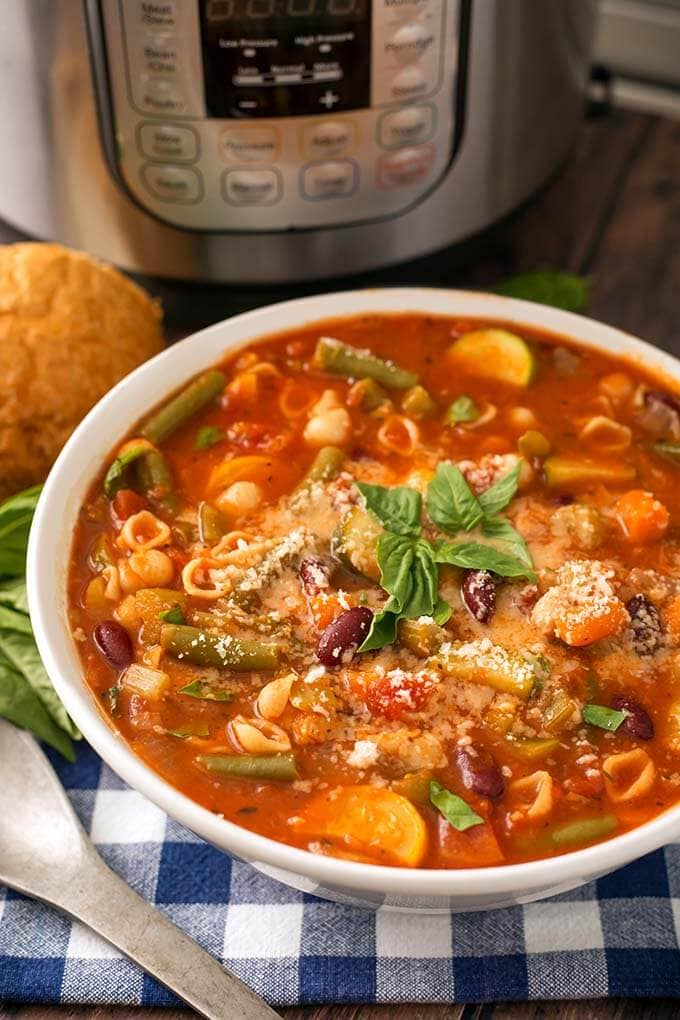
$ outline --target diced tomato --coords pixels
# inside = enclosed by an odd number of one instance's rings
[[[368,684],[366,692],[366,704],[373,715],[382,716],[390,720],[398,720],[405,714],[418,711],[424,707],[436,685],[434,679],[423,671],[413,674],[396,669],[385,675],[373,678]]]
[[[146,502],[144,498],[133,490],[127,489],[121,489],[116,494],[113,499],[111,506],[111,512],[115,524],[118,525],[125,521],[130,517],[146,508]]]
[[[247,451],[261,451],[271,454],[280,452],[290,444],[293,435],[287,431],[274,430],[261,423],[248,421],[238,421],[228,428],[227,434],[230,441],[240,448]]]
[[[462,832],[456,829],[441,815],[438,822],[438,850],[437,861],[440,866],[460,868],[469,867],[481,867],[499,865],[504,863],[505,858],[491,825],[487,822],[473,826]]]

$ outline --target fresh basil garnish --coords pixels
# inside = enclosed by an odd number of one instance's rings
[[[477,498],[472,492],[458,467],[449,463],[438,464],[435,476],[428,486],[427,499],[427,510],[432,521],[442,530],[450,534],[454,534],[461,530],[470,530],[480,522],[483,516],[483,511]]]
[[[149,451],[149,444],[145,442],[137,446],[133,446],[129,448],[122,454],[117,457],[110,466],[106,474],[104,481],[104,492],[108,499],[112,499],[120,489],[125,487],[125,480],[126,468]]]
[[[524,563],[515,557],[500,551],[491,546],[473,542],[462,543],[440,542],[435,548],[435,556],[436,562],[473,570],[487,570],[507,578],[516,578],[525,577],[531,581],[535,581],[535,573]]]
[[[35,486],[9,498],[0,505],[0,577],[11,577],[24,574],[29,530],[42,486]]]
[[[452,402],[447,413],[446,418],[447,424],[456,425],[456,424],[474,421],[478,419],[481,413],[477,405],[473,399],[466,395],[461,395]]]
[[[204,700],[228,702],[233,701],[235,696],[233,692],[228,690],[216,688],[209,684],[203,681],[195,680],[178,690],[178,693],[198,699]]]
[[[528,300],[575,312],[580,311],[586,306],[589,290],[589,280],[585,277],[559,271],[545,270],[521,274],[502,282],[495,288],[497,292],[507,296]]]
[[[615,732],[629,715],[625,710],[617,710],[595,704],[587,704],[583,706],[582,716],[584,721],[588,724],[596,726],[610,732]]]
[[[494,516],[483,519],[482,532],[486,538],[502,543],[502,551],[515,557],[531,569],[533,564],[529,550],[525,540],[506,518]]]
[[[362,495],[366,507],[387,530],[403,536],[418,536],[421,530],[421,513],[422,497],[416,490],[405,487],[390,488],[359,482],[356,485]]]
[[[485,515],[493,515],[503,509],[511,502],[517,491],[522,462],[518,461],[516,465],[504,476],[497,482],[479,495],[478,501]]]
[[[204,426],[198,432],[195,443],[196,450],[205,450],[222,441],[225,437],[224,431],[218,427],[214,426]]]
[[[377,545],[377,561],[381,571],[381,585],[390,597],[384,606],[382,611],[374,616],[370,631],[359,650],[362,652],[377,649],[395,640],[396,628],[398,619],[412,619],[436,614],[443,621],[449,608],[438,596],[439,573],[431,545],[422,538],[412,538],[387,532],[380,536]]]
[[[179,604],[178,604],[159,613],[159,618],[166,623],[181,625],[186,622],[183,610]]]
[[[471,827],[484,823],[484,819],[477,814],[463,799],[449,791],[438,782],[434,780],[430,782],[429,794],[431,803],[449,823],[458,831],[464,831]]]

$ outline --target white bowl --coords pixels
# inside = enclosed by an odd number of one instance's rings
[[[410,311],[457,317],[476,317],[536,327],[633,360],[680,381],[680,364],[674,358],[627,334],[579,316],[539,305],[477,292],[401,288],[334,293],[282,303],[237,316],[185,339],[133,372],[96,405],[69,440],[51,472],[38,505],[28,550],[28,581],[31,618],[42,659],[67,710],[96,752],[129,784],[205,840],[291,886],[331,899],[368,907],[387,906],[396,909],[425,912],[473,911],[521,903],[563,892],[598,877],[680,837],[680,806],[632,830],[598,845],[549,859],[498,867],[458,870],[415,870],[368,865],[319,856],[260,836],[219,817],[184,796],[143,763],[105,721],[84,681],[80,661],[67,624],[67,574],[73,533],[80,506],[111,448],[151,408],[196,373],[218,361],[225,352],[261,336],[334,317],[370,313]]]

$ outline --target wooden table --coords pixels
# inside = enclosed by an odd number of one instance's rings
[[[541,268],[556,268],[589,275],[593,279],[588,314],[649,340],[680,355],[680,122],[623,111],[585,122],[568,162],[537,198],[513,216],[465,245],[354,281],[342,281],[340,286],[401,283],[485,288],[517,272]],[[283,1010],[285,1020],[502,1020],[537,1020],[556,1016],[563,1020],[638,1020],[680,1016],[680,1003],[673,1000],[602,1000],[591,1002],[441,1006],[309,1007]],[[288,296],[334,288],[328,282],[312,288],[283,291],[269,288],[203,288],[150,285],[164,301],[169,332],[174,337],[239,311]],[[180,1020],[188,1019],[188,1011],[93,1007],[45,1007],[0,1006],[0,1020]],[[12,231],[5,231],[0,240],[13,240]]]

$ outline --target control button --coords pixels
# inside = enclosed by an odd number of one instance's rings
[[[383,0],[383,5],[387,14],[394,17],[401,18],[411,18],[418,15],[422,11],[427,9],[430,4],[430,0]]]
[[[138,10],[139,20],[142,25],[151,29],[167,29],[175,27],[177,18],[177,5],[176,0],[157,0],[153,2],[149,0],[137,0],[136,6]]]
[[[379,144],[384,148],[391,149],[424,142],[430,138],[434,130],[435,118],[435,108],[430,104],[423,104],[418,106],[405,107],[392,112],[384,113],[380,120],[378,131]]]
[[[354,148],[356,141],[356,125],[350,121],[344,120],[340,121],[325,121],[307,124],[303,129],[303,149],[305,156],[315,159],[339,155]]]
[[[435,148],[433,144],[401,149],[391,154],[382,156],[378,165],[378,187],[389,190],[396,188],[412,186],[422,180],[430,171],[434,162],[435,154]]]
[[[278,201],[281,195],[281,181],[280,174],[271,168],[264,170],[233,170],[225,171],[222,176],[222,193],[225,200],[234,205],[270,205]]]
[[[140,83],[140,105],[150,111],[163,114],[182,113],[186,110],[186,101],[174,82],[164,78],[148,76],[142,79]]]
[[[303,197],[314,200],[349,196],[356,190],[358,183],[358,167],[352,160],[339,160],[330,162],[314,163],[302,168],[301,175],[301,189]]]
[[[279,146],[279,137],[275,129],[268,127],[239,128],[229,127],[223,131],[220,137],[220,148],[223,158],[229,162],[244,163],[268,163],[275,159]]]
[[[168,160],[182,162],[191,162],[198,157],[198,136],[192,128],[178,125],[147,122],[139,125],[137,136],[138,148],[143,155],[153,159]]]
[[[420,68],[412,66],[404,69],[397,74],[392,82],[390,91],[394,98],[402,101],[414,98],[426,92],[428,87],[428,82],[426,76]]]
[[[141,171],[143,182],[150,193],[163,201],[187,204],[196,203],[202,196],[202,179],[196,170],[190,168],[169,166],[160,164],[146,164]]]
[[[331,110],[340,100],[341,97],[328,88],[319,98],[318,102],[328,110]]]
[[[435,35],[420,23],[411,23],[401,26],[390,39],[385,44],[385,54],[393,57],[400,63],[406,64],[416,61],[434,47]]]

